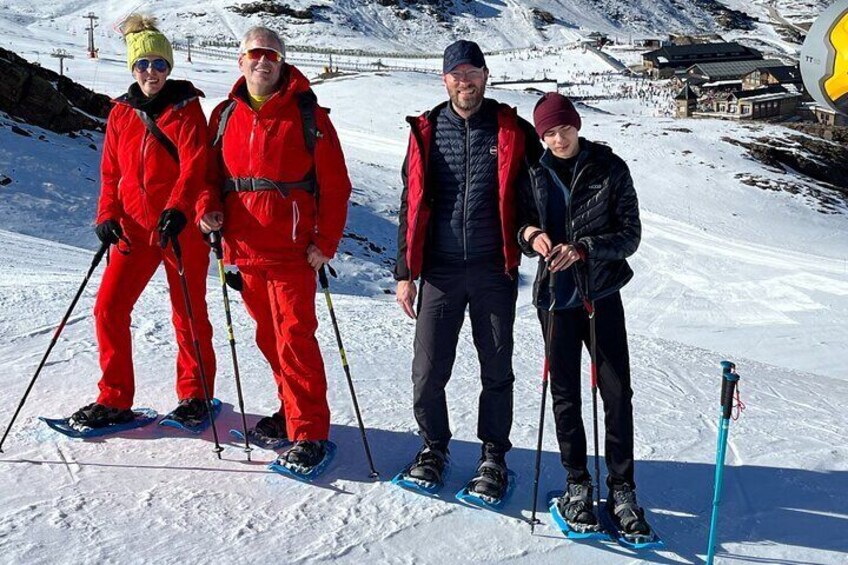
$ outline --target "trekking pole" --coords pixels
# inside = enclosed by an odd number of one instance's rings
[[[95,254],[90,266],[80,286],[69,307],[56,330],[51,341],[32,378],[3,436],[0,440],[0,453],[3,453],[2,446],[6,439],[36,381],[50,354],[83,292],[93,272],[98,265],[109,248],[110,243],[104,242]]]
[[[209,235],[211,246],[217,259],[218,271],[222,290],[228,337],[233,363],[234,375],[236,386],[239,405],[243,427],[245,448],[244,449],[248,461],[251,461],[251,453],[252,449],[249,442],[242,389],[240,379],[240,374],[236,349],[236,344],[234,336],[231,312],[223,260],[222,240],[220,231],[212,231]]]
[[[556,273],[551,271],[549,279],[549,292],[550,302],[547,315],[547,326],[545,330],[545,358],[543,370],[541,403],[535,463],[532,505],[532,511],[530,523],[531,527],[531,535],[535,532],[535,525],[542,523],[536,517],[537,501],[544,427],[546,402],[552,347],[554,316],[554,309],[556,300],[555,287]]]
[[[363,444],[370,469],[370,478],[375,479],[379,477],[379,473],[375,469],[369,445],[367,439],[364,425],[357,400],[349,367],[332,302],[326,270],[323,264],[318,272],[320,284],[323,290],[334,331],[343,367],[345,373]],[[337,277],[336,273],[332,267],[328,265],[326,265],[333,277]]]
[[[181,249],[177,235],[170,238],[173,251],[175,256],[190,329],[203,391],[205,398],[209,418],[212,429],[215,446],[213,450],[221,460],[221,453],[224,449],[220,446],[214,417],[212,400],[210,395],[201,353],[199,342],[194,322],[193,312],[190,301],[190,296],[182,259]]]
[[[740,378],[733,363],[728,361],[722,361],[721,416],[720,414],[715,477],[715,486],[708,544],[707,565],[712,565],[714,560],[718,516],[723,478],[723,467],[725,459],[730,420],[733,407],[735,392]]]
[[[598,414],[598,403],[597,398],[598,394],[597,373],[596,315],[593,301],[584,298],[584,304],[589,320],[590,348],[590,366],[593,418],[594,452],[595,481],[597,486],[596,491],[595,501],[597,505],[596,512],[600,512],[600,495],[601,485],[600,480]]]

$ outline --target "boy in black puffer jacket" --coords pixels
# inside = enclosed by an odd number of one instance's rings
[[[605,451],[608,474],[607,510],[623,534],[641,537],[652,533],[635,498],[632,399],[628,348],[624,315],[619,291],[634,274],[625,260],[637,250],[641,235],[637,197],[627,165],[607,147],[579,137],[581,120],[570,100],[557,93],[547,93],[534,109],[535,129],[548,148],[530,174],[530,182],[523,191],[527,223],[519,230],[519,242],[525,255],[541,257],[534,289],[534,298],[545,335],[553,335],[549,361],[553,407],[562,462],[568,474],[567,490],[559,502],[560,512],[573,529],[584,532],[598,530],[598,521],[592,507],[593,484],[587,468],[587,447],[581,412],[580,386],[582,345],[590,346],[590,311],[595,315],[597,379],[604,405],[606,437]],[[551,275],[556,277],[555,286],[549,285]]]

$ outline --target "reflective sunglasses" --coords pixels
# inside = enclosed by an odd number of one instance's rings
[[[167,71],[169,67],[168,63],[165,59],[159,58],[151,60],[142,58],[135,62],[134,67],[137,71],[142,73],[147,71],[151,68],[159,73],[163,73]]]
[[[245,53],[249,60],[260,60],[263,56],[267,61],[275,63],[279,62],[283,59],[283,55],[281,52],[271,48],[255,47],[255,48],[248,49]]]

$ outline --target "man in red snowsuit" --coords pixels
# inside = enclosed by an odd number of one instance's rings
[[[276,32],[259,26],[248,31],[240,48],[239,67],[243,76],[236,83],[228,99],[213,111],[209,133],[213,145],[209,198],[200,228],[206,232],[223,229],[226,261],[239,267],[243,283],[242,294],[246,307],[257,323],[256,342],[273,369],[281,405],[279,412],[259,421],[254,431],[270,437],[287,437],[295,444],[284,456],[284,461],[307,470],[322,461],[329,432],[329,412],[325,371],[315,333],[318,324],[315,311],[316,271],[333,257],[343,233],[351,187],[342,150],[326,110],[318,107],[308,81],[297,68],[284,63],[284,46]],[[306,115],[314,127],[311,149]]]

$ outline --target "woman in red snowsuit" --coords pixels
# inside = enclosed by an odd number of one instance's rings
[[[95,230],[101,242],[115,244],[119,253],[112,253],[97,296],[94,312],[102,373],[97,401],[77,411],[69,420],[74,427],[100,427],[131,420],[135,387],[130,326],[132,308],[160,264],[164,262],[172,306],[177,348],[176,389],[180,404],[171,416],[189,426],[201,423],[208,415],[173,246],[167,244],[179,238],[195,326],[209,391],[213,388],[215,361],[205,300],[209,250],[197,228],[183,229],[191,218],[194,225],[195,203],[203,186],[208,159],[205,118],[198,99],[203,94],[187,81],[167,80],[174,62],[170,44],[149,18],[135,15],[126,21],[124,31],[128,49],[128,64],[135,79],[127,93],[116,99],[109,117],[101,165],[101,188]],[[155,122],[168,141],[160,140],[144,123],[145,115]]]

